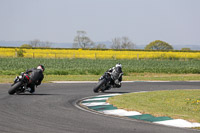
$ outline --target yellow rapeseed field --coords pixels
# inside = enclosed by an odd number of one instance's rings
[[[98,59],[155,59],[159,58],[164,59],[170,59],[174,58],[179,59],[179,58],[184,59],[200,59],[200,52],[175,52],[169,51],[171,52],[157,51],[125,51],[105,50],[87,50],[77,49],[79,50],[73,49],[28,49],[22,48],[24,49],[16,48],[0,48],[0,57],[16,57],[18,56],[17,51],[23,50],[23,56],[27,58],[79,58]]]

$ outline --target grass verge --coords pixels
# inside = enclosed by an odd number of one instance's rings
[[[123,81],[200,81],[200,75],[198,74],[167,74],[143,73],[132,73],[126,76],[123,76]],[[47,83],[53,81],[97,81],[101,75],[45,75],[43,82]],[[16,75],[0,75],[0,83],[12,83]]]
[[[158,91],[135,93],[131,93],[118,96],[112,97],[108,99],[108,102],[119,108],[123,109],[128,110],[138,111],[144,114],[144,113],[151,114],[155,116],[168,116],[175,119],[179,118],[187,120],[192,122],[196,122],[200,123],[200,90],[171,90],[167,91]]]

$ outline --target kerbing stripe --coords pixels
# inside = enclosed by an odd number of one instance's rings
[[[141,113],[134,111],[128,111],[121,109],[116,109],[114,110],[105,110],[100,112],[104,112],[102,113],[112,115],[124,116],[128,116],[141,115]]]
[[[155,123],[165,125],[177,127],[185,127],[189,128],[196,127],[200,127],[200,123],[192,123],[182,119],[175,119],[171,120],[168,120],[164,121],[154,122]]]
[[[85,106],[86,106],[90,109],[95,110],[101,113],[107,114],[108,115],[112,115],[128,117],[128,118],[142,120],[152,122],[158,124],[171,126],[178,127],[191,128],[196,127],[200,127],[200,123],[192,123],[188,121],[181,119],[173,119],[169,117],[156,117],[149,114],[142,114],[136,111],[128,111],[121,109],[119,109],[108,103],[106,103],[106,100],[113,96],[120,95],[122,94],[110,94],[108,95],[101,95],[92,97],[89,99],[84,100],[80,103]],[[137,93],[144,93],[142,92],[134,92]]]
[[[118,109],[112,105],[100,105],[98,106],[86,106],[89,108],[97,111],[110,110]]]
[[[103,102],[94,102],[90,103],[81,103],[84,105],[90,107],[88,106],[93,106],[106,105],[111,105],[109,103]]]
[[[106,100],[93,100],[91,101],[82,101],[82,103],[86,103],[97,102],[106,102]]]
[[[142,115],[128,116],[129,118],[141,120],[152,122],[163,121],[168,120],[172,120],[172,118],[168,117],[156,117],[149,114],[142,114]]]

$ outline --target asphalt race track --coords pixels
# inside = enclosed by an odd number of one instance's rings
[[[200,132],[196,130],[164,126],[146,122],[135,120],[131,121],[114,117],[100,115],[81,110],[75,106],[75,102],[79,99],[90,96],[99,95],[93,93],[92,89],[96,83],[82,83],[62,84],[50,83],[48,84],[43,84],[36,89],[36,93],[32,95],[27,94],[21,95],[8,95],[7,91],[10,86],[9,84],[0,84],[0,133],[195,133]],[[168,90],[173,89],[200,89],[200,82],[158,82],[154,83],[142,82],[137,82],[133,83],[124,83],[121,88],[117,89],[113,89],[104,93],[99,94],[124,93],[142,91]]]

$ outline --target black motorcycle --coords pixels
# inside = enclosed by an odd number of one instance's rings
[[[101,92],[105,92],[103,91],[108,90],[112,88],[120,88],[121,86],[121,84],[118,79],[124,74],[120,71],[122,70],[118,70],[116,69],[111,72],[105,72],[105,74],[100,78],[98,83],[97,84],[94,88],[93,91],[96,93]]]
[[[8,94],[12,95],[16,93],[16,94],[23,93],[24,93],[29,90],[26,89],[28,89],[27,85],[29,84],[30,78],[28,74],[26,74],[22,73],[21,75],[16,77],[13,84],[12,84],[10,89],[8,90]]]

